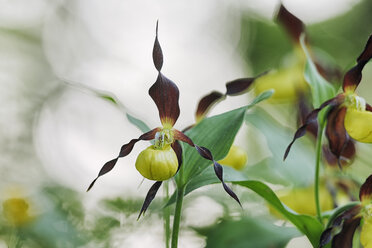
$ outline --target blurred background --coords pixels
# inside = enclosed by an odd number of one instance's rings
[[[164,247],[161,200],[155,200],[145,217],[135,221],[151,182],[144,180],[134,167],[136,155],[149,144],[139,143],[128,157],[120,160],[115,170],[101,178],[89,193],[84,192],[104,163],[117,155],[121,145],[142,133],[127,120],[123,111],[96,95],[93,90],[113,93],[123,104],[126,111],[153,127],[160,126],[157,108],[147,93],[157,76],[151,57],[156,23],[159,19],[159,38],[164,54],[163,73],[177,84],[180,90],[181,115],[175,127],[180,129],[194,122],[194,114],[199,98],[213,90],[225,92],[225,83],[236,78],[254,76],[267,70],[282,67],[294,47],[285,31],[272,20],[281,2],[270,0],[223,1],[219,0],[176,2],[172,1],[66,0],[0,0],[0,194],[0,209],[3,213],[0,222],[0,247],[145,247]],[[236,140],[248,153],[249,161],[244,173],[253,178],[263,180],[279,188],[297,185],[308,186],[312,183],[313,159],[313,144],[310,138],[301,143],[300,152],[286,166],[282,161],[284,148],[293,134],[296,122],[288,105],[272,106],[263,104],[263,112],[256,113],[257,121],[244,126]],[[287,9],[305,22],[311,46],[343,73],[353,66],[372,30],[372,0],[345,0],[309,1],[289,0],[283,2]],[[217,219],[227,215],[247,216],[247,225],[253,225],[249,217],[270,215],[263,200],[247,190],[236,189],[247,206],[242,210],[223,194],[220,185],[212,185],[199,190],[186,198],[179,247],[206,247],[208,233],[196,229],[220,223]],[[368,156],[371,146],[358,144],[357,157],[351,170],[342,172],[361,184],[372,171]],[[363,70],[363,80],[357,92],[372,103],[372,68],[371,63]],[[211,115],[223,112],[246,104],[253,98],[249,95],[228,99],[213,109]],[[19,218],[15,222],[22,226],[32,222],[32,226],[20,230],[6,224],[6,213],[10,207]],[[304,238],[297,238],[289,243],[288,247],[311,246]]]

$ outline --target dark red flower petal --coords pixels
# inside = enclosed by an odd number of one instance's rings
[[[358,58],[357,61],[358,63],[362,63],[366,64],[372,57],[372,36],[371,34],[362,53]]]
[[[231,81],[226,83],[226,92],[225,94],[230,96],[239,95],[244,93],[249,90],[250,86],[253,84],[256,79],[268,73],[266,72],[268,71],[264,72],[255,77],[247,78],[242,78]]]
[[[372,106],[367,103],[366,106],[366,110],[370,112],[372,112]]]
[[[154,101],[158,109],[160,118],[163,125],[168,125],[173,126],[177,120],[179,116],[180,112],[179,105],[179,92],[178,88],[174,82],[164,76],[160,71],[162,67],[163,61],[163,57],[162,50],[159,43],[157,30],[159,29],[157,24],[156,31],[156,36],[154,45],[153,50],[153,58],[154,64],[159,73],[156,82],[151,86],[149,90],[149,94]]]
[[[163,63],[163,55],[162,50],[160,44],[158,40],[158,22],[157,20],[156,27],[156,35],[153,50],[153,61],[156,68],[160,73]]]
[[[366,45],[363,51],[357,60],[357,65],[352,68],[345,74],[343,84],[343,90],[344,92],[348,90],[355,91],[355,90],[359,84],[362,78],[362,71],[364,67],[372,57],[372,35],[371,35],[368,40]]]
[[[300,96],[298,99],[298,114],[299,114],[298,118],[299,120],[298,121],[299,125],[297,126],[302,126],[305,122],[307,116],[311,113],[312,109],[312,108],[308,102],[306,97],[305,97],[303,93],[299,92]],[[317,122],[313,122],[308,125],[307,126],[306,131],[310,133],[314,138],[316,138],[318,133],[318,124]]]
[[[145,214],[146,211],[149,206],[154,198],[155,198],[156,194],[158,190],[162,184],[162,181],[156,181],[149,190],[146,196],[140,212],[138,217],[137,220],[141,217],[142,214]]]
[[[240,201],[236,194],[226,185],[223,179],[223,167],[218,163],[214,159],[212,154],[209,149],[195,145],[191,139],[186,135],[178,130],[174,130],[174,138],[181,141],[186,143],[195,148],[200,155],[204,158],[209,160],[213,162],[215,173],[218,178],[221,182],[225,191],[234,199],[241,205]]]
[[[282,5],[281,5],[276,18],[277,22],[282,25],[291,37],[296,43],[300,43],[300,36],[304,31],[305,33],[305,26],[303,22],[298,18],[291,13]]]
[[[329,112],[327,117],[326,136],[328,140],[330,151],[336,156],[339,167],[341,168],[342,164],[341,163],[341,159],[342,155],[350,140],[350,138],[345,129],[344,124],[344,120],[347,108],[345,107],[334,106]]]
[[[370,175],[363,184],[360,189],[360,191],[359,195],[360,201],[367,200],[372,200],[372,175]]]
[[[222,93],[215,91],[214,91],[209,94],[205,96],[199,101],[196,112],[195,116],[197,121],[202,119],[214,105],[225,98],[225,94],[224,96]]]
[[[180,112],[179,103],[178,104],[179,98],[179,91],[177,86],[171,80],[167,78],[159,72],[158,77],[156,81],[149,90],[149,94],[154,101],[157,106],[159,113],[160,118],[163,125],[169,125],[173,126],[177,120],[179,116]]]
[[[174,141],[176,142],[173,142],[171,146],[174,151],[176,154],[178,161],[178,167],[177,171],[179,170],[182,165],[182,148],[179,142],[178,141]]]
[[[340,157],[340,161],[338,161],[338,158],[331,152],[329,147],[328,145],[324,145],[322,151],[323,156],[327,162],[328,165],[333,166],[339,165],[339,163],[340,163],[342,167],[346,166],[352,163],[354,160],[356,153],[355,142],[351,139],[350,138],[342,152]]]
[[[349,244],[351,237],[351,241],[354,233],[360,222],[360,217],[358,217],[361,208],[360,204],[353,207],[342,213],[334,219],[329,228],[326,229],[322,234],[320,238],[320,242],[319,247],[322,248],[333,239],[332,247],[345,247],[343,248],[350,247],[352,246],[342,246],[344,244]],[[342,231],[338,234],[332,239],[333,231],[342,225]],[[336,244],[340,246],[333,246]]]
[[[134,146],[138,141],[143,140],[151,140],[155,138],[155,136],[156,132],[160,131],[160,128],[156,128],[146,133],[141,135],[138,139],[133,139],[128,143],[122,146],[119,154],[118,157],[105,163],[101,169],[98,175],[92,182],[89,186],[87,190],[88,191],[92,188],[98,178],[103,175],[109,172],[113,169],[117,162],[118,158],[123,157],[129,154],[132,150]]]
[[[328,106],[332,107],[338,105],[342,102],[343,102],[344,96],[341,94],[325,102],[318,108],[313,110],[306,118],[304,123],[296,132],[293,139],[286,149],[283,160],[285,160],[288,155],[293,144],[297,139],[305,135],[308,125],[310,125],[315,122],[317,122],[317,118],[320,111],[324,108]]]
[[[342,229],[340,233],[339,233],[333,238],[332,243],[332,248],[352,248],[353,234],[354,236],[355,231],[359,225],[361,220],[360,216],[359,218],[352,219],[346,220],[344,221]]]

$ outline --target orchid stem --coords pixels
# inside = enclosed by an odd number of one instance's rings
[[[170,207],[165,207],[163,210],[164,221],[165,239],[166,244],[166,248],[169,248],[170,246],[170,236],[171,238],[170,231],[171,233],[170,226]],[[169,200],[169,183],[167,180],[164,184],[165,198],[165,203],[166,205]]]
[[[177,248],[178,246],[178,240],[180,225],[181,216],[183,200],[185,191],[186,183],[185,185],[183,176],[184,170],[184,165],[182,165],[179,170],[178,175],[180,180],[177,183],[177,187],[176,204],[174,217],[173,222],[172,237],[171,244],[171,248]]]
[[[177,248],[178,246],[178,239],[180,224],[181,215],[183,200],[185,190],[185,186],[183,185],[177,189],[176,205],[175,209],[175,213],[174,217],[173,226],[172,239],[171,248]]]
[[[320,117],[319,123],[319,127],[317,139],[316,148],[316,158],[315,177],[315,184],[314,182],[315,188],[315,200],[317,217],[320,223],[324,223],[322,221],[322,216],[320,204],[319,191],[319,183],[320,165],[321,157],[322,139],[325,121],[321,118]]]

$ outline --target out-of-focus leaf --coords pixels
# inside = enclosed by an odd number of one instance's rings
[[[321,76],[311,58],[306,46],[305,41],[305,37],[303,34],[300,39],[301,46],[304,51],[306,55],[306,62],[304,75],[305,79],[309,84],[311,89],[312,96],[312,100],[314,108],[317,108],[325,101],[334,97],[336,93],[334,87]]]
[[[309,37],[312,45],[320,48],[325,51],[333,57],[339,66],[343,68],[350,68],[355,61],[350,58],[355,58],[360,52],[360,48],[365,45],[365,41],[371,33],[372,27],[371,17],[372,9],[372,1],[368,0],[363,0],[358,3],[349,11],[331,19],[311,25],[309,25],[308,30]]]
[[[240,220],[223,220],[215,225],[204,228],[194,228],[200,235],[206,236],[206,248],[223,248],[227,247],[242,248],[265,248],[269,247],[276,248],[284,248],[289,241],[293,238],[301,235],[295,228],[289,227],[279,227],[264,219],[260,218],[251,218],[245,217]]]
[[[276,184],[302,186],[307,186],[313,182],[314,168],[314,161],[312,145],[306,140],[299,140],[291,154],[284,163],[282,159],[286,147],[292,138],[293,134],[293,131],[285,127],[259,107],[254,110],[246,115],[246,122],[251,124],[261,132],[266,138],[268,146],[272,155],[253,165],[247,167],[243,172],[251,178],[253,177],[268,182]]]
[[[254,75],[272,68],[278,68],[284,56],[292,50],[292,43],[290,39],[280,27],[272,22],[261,19],[255,18],[250,14],[243,17],[242,23],[241,38],[239,46],[242,53],[248,61],[249,66],[252,68]]]
[[[151,130],[146,123],[139,119],[127,113],[126,115],[130,123],[131,123],[137,127],[144,133],[145,133]]]
[[[117,219],[107,216],[103,217],[101,217],[96,220],[94,229],[92,230],[92,234],[95,239],[104,241],[109,238],[110,238],[110,231],[114,228],[116,228],[120,226],[120,222]]]
[[[251,104],[225,113],[204,119],[197,125],[186,132],[186,135],[191,138],[196,145],[210,148],[211,151],[216,160],[222,159],[228,152],[234,140],[235,136],[240,128],[244,120],[245,112],[256,104],[268,98],[272,95],[272,91],[267,91],[256,97]],[[194,148],[188,145],[183,145],[183,151],[184,157],[183,161],[184,171],[184,182],[190,181],[193,177],[206,169],[211,163],[210,161],[201,157]],[[175,180],[179,180],[178,173]]]
[[[311,216],[297,214],[284,206],[274,192],[268,186],[263,183],[258,181],[250,180],[251,181],[234,182],[237,184],[250,189],[262,197],[276,210],[280,213],[287,219],[291,222],[305,235],[306,235],[314,247],[318,247],[321,234],[323,230],[322,224],[315,218]]]

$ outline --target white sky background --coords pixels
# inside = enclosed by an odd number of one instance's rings
[[[0,28],[30,29],[42,27],[43,52],[54,73],[59,76],[88,86],[114,93],[134,115],[144,120],[153,128],[160,125],[157,109],[147,92],[157,76],[152,60],[152,49],[154,40],[156,20],[159,20],[159,38],[164,54],[163,74],[174,81],[180,89],[180,101],[181,115],[175,127],[181,129],[192,122],[197,101],[212,90],[224,91],[225,82],[240,77],[247,76],[244,63],[235,50],[239,40],[240,24],[240,12],[250,9],[256,11],[270,19],[279,2],[271,0],[224,1],[220,0],[159,1],[85,0],[74,1],[12,0],[0,0]],[[117,156],[121,145],[140,135],[139,131],[128,122],[120,112],[104,101],[70,87],[42,108],[41,114],[35,117],[34,138],[37,153],[47,173],[56,181],[83,192],[105,162]],[[142,178],[134,167],[136,155],[148,145],[138,143],[131,155],[119,161],[116,168],[110,173],[100,178],[88,197],[96,198],[124,192],[128,195],[140,194],[144,197],[151,183],[146,182],[138,189]],[[283,2],[287,8],[307,24],[328,18],[350,9],[358,0],[292,0]],[[12,54],[4,56],[0,53],[0,76],[3,89],[0,93],[0,100],[4,101],[28,86],[19,75],[27,69],[20,69],[17,63],[12,66],[18,70],[9,70],[9,58]],[[15,100],[10,107],[4,103],[1,108],[0,125],[6,127],[8,138],[16,137],[22,125],[18,125],[20,119],[13,113],[13,108],[24,108]],[[213,110],[212,114],[229,110],[247,103],[245,97],[227,100]],[[29,59],[36,58],[21,54],[16,54],[21,60],[23,55]],[[35,64],[46,62],[35,60]]]

